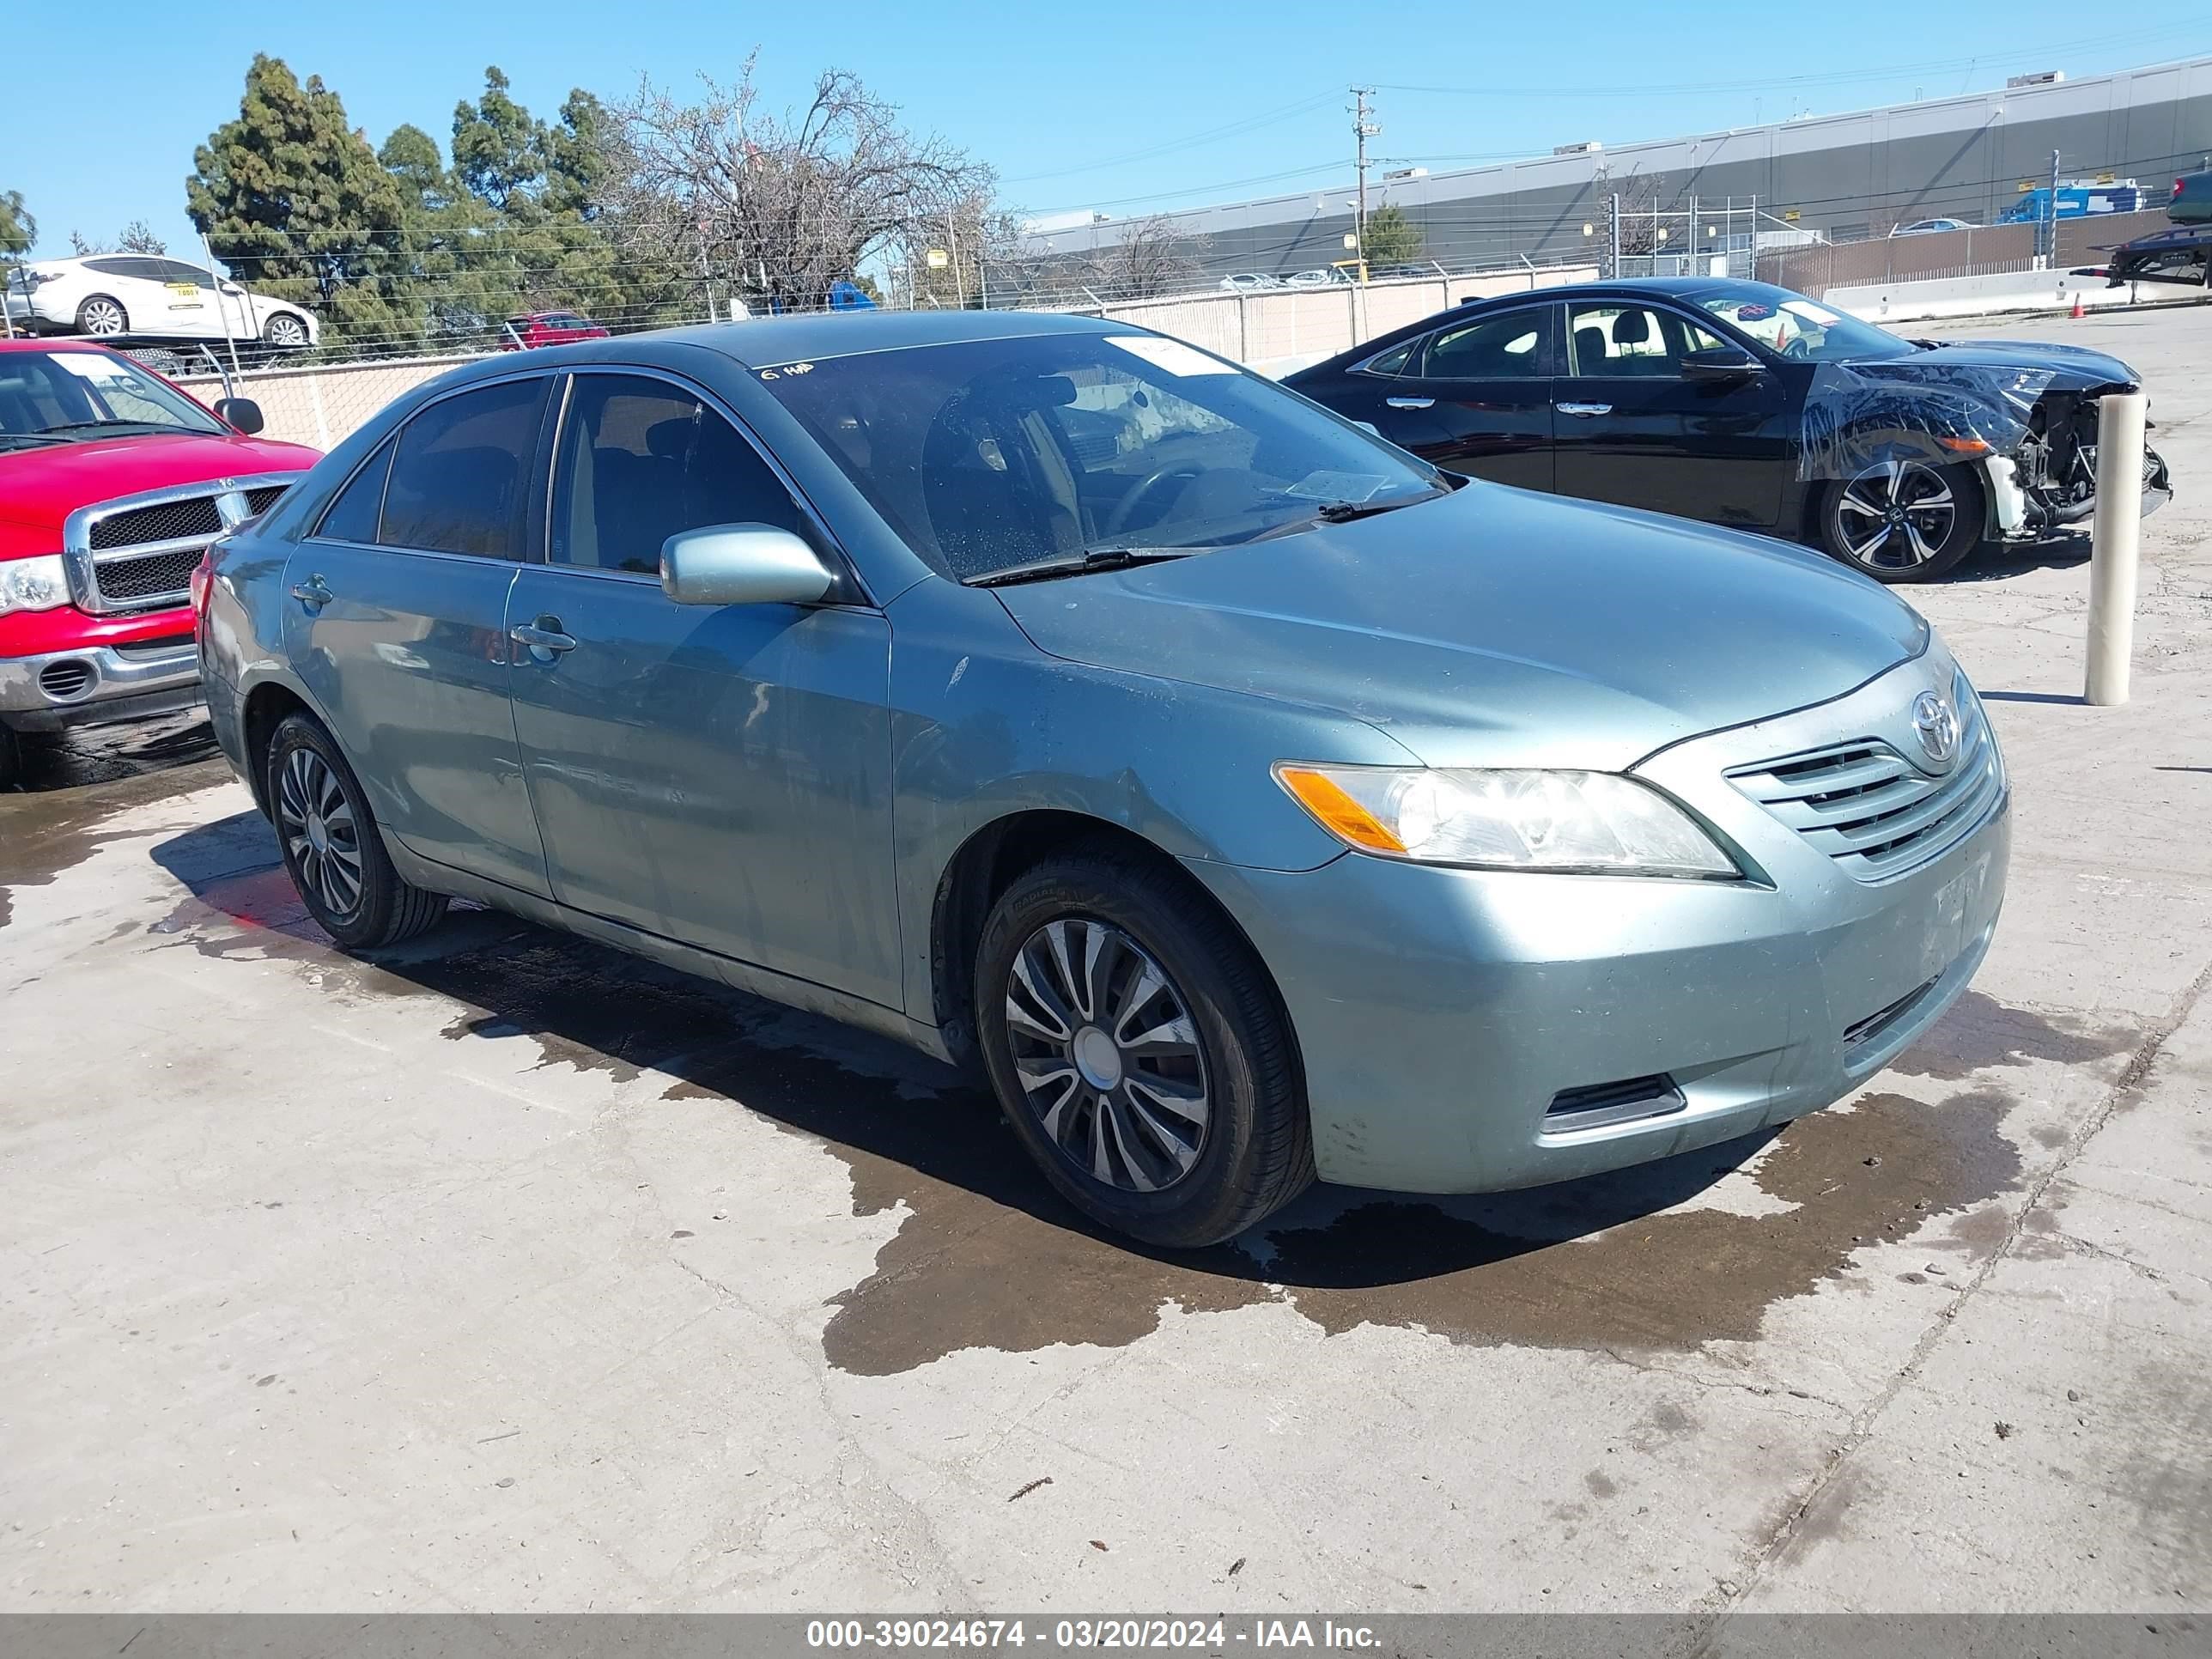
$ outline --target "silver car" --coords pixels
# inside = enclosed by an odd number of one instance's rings
[[[1277,386],[1174,340],[1091,319],[960,312],[783,319],[582,343],[460,368],[400,399],[210,556],[199,639],[222,746],[272,821],[302,899],[341,945],[372,951],[428,928],[459,895],[980,1066],[1045,1176],[1087,1216],[1156,1244],[1194,1247],[1237,1234],[1320,1178],[1383,1188],[1468,1193],[1576,1177],[1731,1139],[1835,1102],[1917,1036],[1960,994],[1987,950],[2006,879],[2008,790],[1976,693],[1925,623],[1898,597],[1814,553],[1675,520],[1527,493],[1443,474]]]

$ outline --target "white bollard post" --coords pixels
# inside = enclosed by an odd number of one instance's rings
[[[2114,706],[2128,700],[2136,594],[2147,397],[2141,392],[2105,396],[2098,404],[2097,496],[2093,527],[2085,701],[2091,705]]]

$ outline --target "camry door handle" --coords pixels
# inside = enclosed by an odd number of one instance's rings
[[[1609,414],[1613,406],[1608,404],[1571,402],[1555,403],[1555,409],[1560,413],[1583,418],[1600,416]]]
[[[542,662],[550,660],[551,657],[574,649],[577,641],[562,630],[557,618],[544,616],[534,624],[516,624],[509,629],[509,636],[514,642],[528,647],[536,659]]]
[[[331,602],[335,596],[319,574],[315,574],[302,582],[290,586],[289,595],[309,609],[318,610]]]
[[[1393,396],[1385,398],[1386,404],[1390,408],[1403,410],[1424,410],[1432,407],[1435,401],[1434,398]]]

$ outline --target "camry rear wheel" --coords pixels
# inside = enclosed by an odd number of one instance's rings
[[[83,300],[77,311],[76,324],[80,333],[96,337],[115,337],[129,332],[129,319],[125,309],[118,301],[104,295],[96,295]]]
[[[1917,460],[1893,459],[1868,467],[1852,477],[1828,484],[1819,518],[1820,539],[1828,554],[1887,584],[1932,580],[1948,573],[1966,557],[1983,536],[1984,504],[1979,483],[1971,466],[1938,466]]]
[[[270,744],[264,789],[286,869],[312,916],[337,943],[349,948],[371,948],[394,944],[422,933],[444,916],[448,902],[445,896],[424,891],[402,880],[390,861],[359,781],[322,726],[306,715],[295,714],[280,723]]]
[[[1054,860],[1017,878],[994,907],[979,947],[975,978],[978,1028],[994,1090],[1014,1131],[1053,1185],[1088,1216],[1113,1229],[1154,1243],[1190,1249],[1232,1237],[1285,1204],[1314,1178],[1307,1113],[1288,1023],[1251,947],[1168,872],[1109,851]]]

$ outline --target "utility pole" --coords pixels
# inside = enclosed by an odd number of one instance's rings
[[[1353,107],[1358,197],[1355,228],[1358,278],[1363,286],[1368,280],[1367,247],[1365,232],[1367,212],[1367,175],[1370,164],[1366,147],[1368,138],[1379,135],[1381,128],[1369,120],[1372,111],[1369,101],[1375,89],[1371,87],[1354,87],[1351,88],[1356,99]]]

